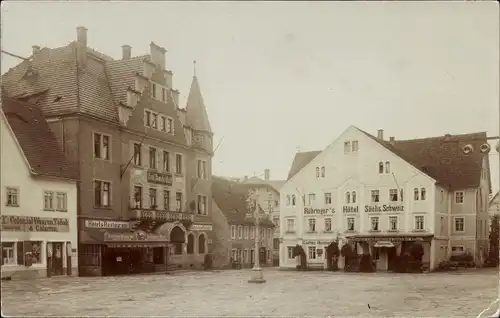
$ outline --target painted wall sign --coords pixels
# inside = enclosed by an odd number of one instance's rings
[[[69,218],[38,217],[24,216],[2,215],[1,230],[4,231],[31,232],[69,232]]]
[[[128,229],[130,228],[130,224],[129,222],[119,221],[96,220],[85,220],[85,227],[95,229]]]
[[[412,241],[420,241],[431,240],[431,236],[426,237],[412,236],[406,236],[396,237],[384,236],[382,239],[385,241],[393,242]],[[348,236],[348,240],[350,240],[360,242],[365,242],[380,241],[381,239],[382,238],[372,237],[355,237],[349,238]]]
[[[343,213],[355,213],[359,212],[359,207],[357,206],[344,206],[342,207]]]
[[[200,231],[212,231],[213,229],[213,228],[212,224],[194,224],[191,226],[191,230]]]
[[[153,234],[149,234],[143,231],[135,231],[137,232],[129,233],[113,233],[105,232],[104,235],[104,240],[107,241],[165,241],[166,239],[163,235]]]
[[[304,208],[304,215],[322,215],[331,214],[335,213],[335,209],[333,208]]]
[[[332,241],[328,241],[314,240],[303,240],[302,244],[303,243],[305,245],[328,245],[332,243]]]
[[[171,174],[169,173],[162,173],[155,171],[151,171],[151,170],[147,172],[147,182],[152,183],[166,185],[172,185],[173,183],[173,178]]]
[[[195,217],[191,214],[178,212],[168,211],[141,210],[136,210],[137,218],[142,219],[154,220],[171,222],[176,221],[189,220],[193,221]]]
[[[374,206],[365,205],[365,212],[400,212],[404,211],[404,207],[403,205],[397,206],[390,205]]]

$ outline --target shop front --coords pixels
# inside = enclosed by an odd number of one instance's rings
[[[72,229],[68,218],[37,217],[14,215],[2,215],[1,225],[2,257],[1,261],[2,269],[2,279],[23,279],[69,275],[77,275],[77,237],[76,226]]]
[[[401,256],[411,255],[415,249],[415,246],[419,246],[421,251],[418,256],[424,267],[429,268],[431,261],[431,246],[433,234],[416,234],[402,234],[358,235],[348,236],[347,240],[350,244],[354,244],[358,254],[370,254],[374,263],[374,265],[377,271],[395,271],[398,263]]]

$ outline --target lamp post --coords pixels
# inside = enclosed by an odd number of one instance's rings
[[[259,196],[257,192],[256,192],[251,196],[255,203],[255,209],[254,213],[255,221],[255,260],[254,265],[252,269],[252,274],[247,283],[257,283],[257,284],[266,282],[263,275],[263,271],[260,265],[259,241],[260,237],[260,228],[259,221],[260,223],[258,199]]]

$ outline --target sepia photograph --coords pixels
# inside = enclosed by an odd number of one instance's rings
[[[496,1],[20,1],[8,0],[1,3],[0,123],[1,317],[461,317],[484,318],[500,317],[500,11]]]

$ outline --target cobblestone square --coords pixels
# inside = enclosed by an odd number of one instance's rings
[[[369,274],[336,272],[311,272],[279,271],[275,269],[265,269],[266,284],[248,284],[250,270],[242,270],[180,273],[171,275],[163,275],[93,278],[55,278],[30,281],[2,281],[2,308],[5,315],[22,316],[208,316],[324,316],[444,317],[475,317],[498,297],[498,272],[494,270],[473,270],[466,272],[431,274],[400,274],[378,273]],[[493,313],[496,307],[484,315]]]

